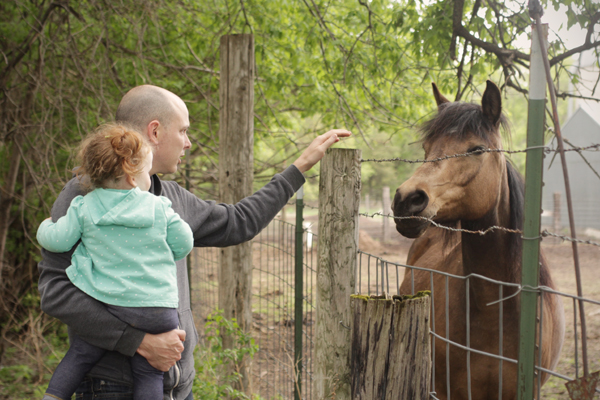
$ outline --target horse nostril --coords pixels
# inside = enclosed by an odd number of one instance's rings
[[[407,206],[407,211],[412,214],[417,214],[423,211],[428,205],[429,198],[425,192],[421,190],[417,190],[406,197],[405,202]]]

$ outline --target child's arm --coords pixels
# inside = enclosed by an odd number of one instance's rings
[[[62,253],[71,250],[76,243],[80,240],[82,231],[82,222],[80,218],[80,209],[83,203],[83,196],[77,196],[72,201],[67,211],[67,214],[60,218],[55,223],[49,218],[43,221],[37,231],[37,239],[40,245],[47,250],[57,253]]]
[[[164,197],[160,197],[163,202],[167,221],[167,242],[170,247],[174,257],[175,261],[182,259],[190,253],[193,247],[193,234],[188,224],[182,220],[178,214],[171,208],[171,202]]]

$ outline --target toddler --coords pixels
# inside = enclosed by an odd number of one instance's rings
[[[149,193],[153,153],[139,132],[116,124],[102,125],[82,143],[79,153],[81,167],[76,171],[81,182],[93,189],[85,195],[74,198],[65,216],[53,223],[49,218],[40,225],[36,236],[40,245],[51,252],[67,252],[81,240],[72,256],[71,263],[66,272],[73,284],[92,297],[103,303],[113,315],[132,326],[148,333],[156,334],[176,329],[178,325],[177,307],[178,301],[175,261],[183,258],[193,249],[192,229],[171,209],[171,200]],[[94,346],[77,337],[72,337],[70,348],[53,375],[43,400],[69,399],[85,376],[104,354],[105,350]],[[130,359],[134,380],[134,400],[163,400],[163,373],[152,367],[144,357],[137,354]]]

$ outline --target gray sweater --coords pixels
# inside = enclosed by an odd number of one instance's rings
[[[89,376],[131,384],[132,378],[128,357],[134,355],[142,341],[145,333],[125,324],[107,311],[103,304],[82,292],[71,283],[64,270],[70,265],[71,255],[76,245],[71,251],[64,253],[53,253],[42,249],[42,260],[38,266],[40,274],[39,285],[42,311],[57,318],[69,326],[70,333],[74,333],[93,345],[108,350],[107,355],[90,371]],[[194,247],[226,247],[250,240],[263,230],[305,181],[299,169],[292,165],[280,174],[275,175],[270,182],[254,194],[233,205],[222,204],[202,200],[172,181],[161,181],[157,176],[153,176],[150,192],[171,199],[173,209],[191,228],[194,235]],[[186,258],[176,263],[179,295],[179,313],[180,326],[187,334],[181,360],[164,375],[165,399],[183,399],[190,393],[195,374],[193,352],[198,340],[191,310]],[[83,193],[75,177],[65,186],[52,208],[52,220],[56,220],[65,214],[73,198]]]

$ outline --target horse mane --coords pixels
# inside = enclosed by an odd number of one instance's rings
[[[522,231],[523,227],[524,211],[524,179],[511,162],[507,159],[507,173],[510,198],[510,224],[509,229],[516,229]],[[521,234],[511,234],[510,247],[512,253],[511,257],[515,265],[521,266],[522,246],[523,239]],[[552,281],[547,263],[545,258],[540,250],[539,285],[553,287]],[[515,282],[520,282],[520,275],[516,277]],[[521,273],[521,268],[514,271],[519,274]]]
[[[517,170],[511,161],[507,159],[506,164],[507,177],[509,192],[510,210],[508,230],[510,229],[522,231],[523,227],[524,205],[524,180],[522,176]],[[520,282],[521,267],[522,261],[522,235],[514,233],[506,233],[510,235],[509,244],[509,250],[510,252],[509,259],[512,265],[519,266],[513,270],[516,276],[512,277],[514,282]]]
[[[491,141],[491,135],[495,133],[497,128],[489,119],[484,117],[482,107],[477,104],[462,102],[448,102],[439,105],[437,114],[423,125],[420,130],[423,142],[439,139],[443,137],[452,136],[460,140],[466,138],[467,134],[471,133],[489,142]],[[503,131],[509,135],[509,126],[507,118],[502,113],[499,123]]]

